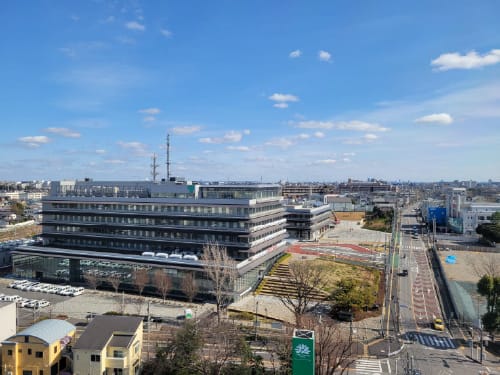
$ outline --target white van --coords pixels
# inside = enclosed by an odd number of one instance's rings
[[[169,257],[170,256],[166,253],[156,253],[156,255],[155,256],[159,258],[168,259]]]
[[[151,252],[144,252],[143,251],[142,256],[146,256],[153,257],[155,256],[155,253]]]
[[[169,257],[171,259],[182,259],[182,255],[180,254],[170,254]]]
[[[199,260],[197,256],[195,255],[185,255],[184,254],[183,259],[188,260],[192,260],[197,261]]]

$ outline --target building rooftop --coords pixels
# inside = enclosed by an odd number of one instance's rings
[[[121,344],[115,346],[127,347],[132,337],[142,322],[142,318],[140,317],[121,316],[109,315],[101,315],[95,317],[90,323],[79,339],[73,347],[73,349],[79,349],[102,350],[110,341],[114,344]]]
[[[10,338],[11,339],[15,337],[24,336],[32,336],[37,338],[49,344],[59,340],[72,332],[76,330],[76,327],[64,320],[56,319],[46,319],[35,324],[18,333]]]

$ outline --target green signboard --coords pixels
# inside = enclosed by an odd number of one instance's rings
[[[292,340],[292,375],[314,375],[315,371],[315,348],[314,331],[295,329]]]

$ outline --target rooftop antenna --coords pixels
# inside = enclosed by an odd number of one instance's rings
[[[158,166],[157,161],[157,157],[155,152],[152,157],[151,170],[151,174],[153,182],[156,182],[156,177],[157,177],[159,173],[157,170]]]
[[[166,158],[166,176],[168,182],[170,179],[170,135],[167,133]]]

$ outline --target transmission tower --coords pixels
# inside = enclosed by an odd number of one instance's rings
[[[151,170],[151,175],[153,182],[156,182],[156,179],[159,173],[158,173],[157,169],[159,165],[157,163],[157,157],[155,152],[152,157]]]
[[[170,181],[170,136],[167,132],[167,136],[166,143],[167,141],[166,148],[166,177],[167,181]]]

